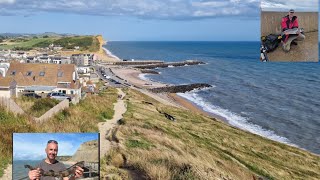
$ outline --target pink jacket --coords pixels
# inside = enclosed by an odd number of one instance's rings
[[[283,17],[282,20],[281,24],[282,30],[283,31],[287,30],[288,29],[298,28],[299,27],[298,22],[297,16],[293,16],[292,21],[290,21],[289,16],[288,14],[287,16]]]

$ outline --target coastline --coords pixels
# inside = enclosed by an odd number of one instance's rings
[[[203,115],[211,117],[229,124],[226,119],[222,117],[215,114],[210,113],[204,110],[193,102],[185,98],[180,96],[176,93],[164,93],[158,94],[149,92],[146,90],[144,91],[140,89],[140,91],[147,95],[152,97],[165,104],[174,106],[184,108]],[[119,68],[111,67],[113,73],[117,76],[118,76],[139,88],[146,88],[144,89],[152,88],[168,86],[169,84],[162,83],[153,81],[143,76],[147,74],[141,72],[141,70],[133,68],[129,68],[125,67]],[[101,48],[105,51],[106,55],[117,60],[118,61],[122,60],[104,47]]]
[[[142,73],[140,69],[129,67],[121,67],[111,66],[112,70],[115,75],[120,77],[135,86],[133,88],[153,98],[162,103],[173,106],[182,108],[213,118],[230,126],[264,137],[269,139],[275,141],[292,146],[298,147],[298,146],[285,137],[279,135],[272,130],[266,129],[249,121],[247,118],[232,112],[227,109],[216,107],[210,103],[204,102],[206,101],[202,99],[198,100],[197,97],[189,97],[188,93],[177,93],[173,94],[165,93],[153,93],[147,90],[153,88],[171,85],[166,83],[152,81],[150,78],[146,77],[146,73]],[[186,96],[183,95],[186,94]]]

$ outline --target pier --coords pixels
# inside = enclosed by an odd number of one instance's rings
[[[196,84],[180,85],[171,86],[155,88],[147,89],[154,93],[160,93],[164,92],[173,93],[183,93],[197,89],[207,88],[212,87],[211,85],[204,83],[194,83]]]
[[[162,63],[152,64],[136,66],[134,66],[135,68],[144,69],[149,69],[162,68],[166,68],[171,66],[172,67],[183,66],[192,65],[196,65],[205,64],[204,62],[195,60],[186,60],[188,61],[176,62]]]

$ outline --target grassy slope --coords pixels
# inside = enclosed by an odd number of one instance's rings
[[[99,121],[105,120],[113,116],[113,104],[117,99],[117,90],[113,88],[108,88],[106,91],[97,96],[89,96],[78,104],[71,107],[59,113],[53,118],[42,124],[38,124],[24,116],[15,116],[11,113],[6,112],[0,105],[0,130],[1,134],[0,143],[0,178],[2,175],[3,171],[7,164],[11,162],[12,158],[12,133],[15,132],[98,132],[98,128],[97,125]]]
[[[38,38],[36,39],[30,38],[29,41],[23,42],[15,42],[5,43],[8,45],[1,45],[0,43],[0,49],[11,49],[15,47],[23,47],[30,48],[34,46],[36,44],[41,43],[39,42],[49,41],[53,41],[57,39],[58,38]]]
[[[165,106],[142,94],[132,90],[128,90],[127,103],[128,110],[124,116],[124,120],[125,124],[120,126],[114,135],[116,140],[120,142],[119,147],[115,148],[102,162],[108,164],[108,166],[102,165],[103,175],[110,174],[123,177],[125,180],[130,174],[144,174],[144,178],[160,179],[253,179],[253,175],[263,177],[270,179],[320,179],[320,157],[294,147],[289,146],[240,130],[236,129],[216,120],[196,114],[186,110]],[[160,114],[157,109],[161,111],[166,112],[174,116],[177,121],[173,122],[166,119],[163,114]],[[142,102],[144,101],[150,102],[154,104],[152,105]]]
[[[84,50],[87,50],[87,52],[95,52],[99,51],[99,47],[100,47],[99,41],[96,36],[80,36],[76,37],[60,37],[38,38],[37,39],[29,38],[28,41],[24,42],[3,42],[4,44],[8,44],[6,45],[1,45],[0,43],[0,49],[11,49],[15,47],[33,48],[33,47],[37,46],[37,44],[45,42],[49,42],[54,43],[56,44],[69,42],[69,43],[72,47],[78,44],[79,43],[83,42],[83,40],[90,42],[91,42],[91,45],[86,47]]]

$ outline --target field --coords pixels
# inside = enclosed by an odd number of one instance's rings
[[[63,50],[74,49],[75,46],[79,46],[81,48],[78,50],[83,51],[95,52],[99,51],[100,45],[98,40],[96,36],[73,36],[71,37],[48,37],[26,38],[22,38],[6,39],[1,43],[0,44],[0,49],[5,49],[22,50],[27,51],[36,48],[45,48],[49,46],[50,44],[59,45],[63,47]]]

